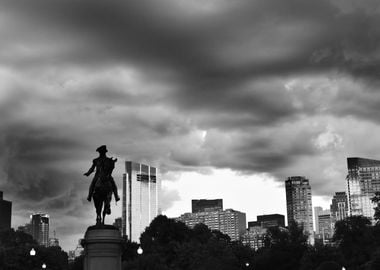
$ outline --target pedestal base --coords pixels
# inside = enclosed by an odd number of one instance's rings
[[[84,270],[121,270],[121,255],[122,251],[121,246],[122,240],[121,235],[118,229],[113,226],[109,225],[103,225],[101,226],[92,226],[88,228],[85,234],[85,238],[82,244],[84,247]]]

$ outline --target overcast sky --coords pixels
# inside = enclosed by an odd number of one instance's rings
[[[42,211],[51,214],[51,230],[55,229],[64,249],[73,249],[85,230],[95,219],[94,207],[85,200],[91,179],[83,176],[96,156],[95,148],[105,143],[110,155],[119,158],[114,175],[120,189],[124,160],[150,163],[160,169],[163,183],[163,212],[173,216],[190,210],[190,199],[224,197],[226,207],[247,212],[247,220],[253,220],[256,214],[279,212],[285,214],[284,178],[293,175],[304,175],[310,179],[313,195],[328,204],[333,192],[345,190],[346,159],[349,155],[380,159],[380,91],[380,30],[379,1],[334,0],[198,0],[78,1],[2,0],[0,6],[0,185],[6,199],[13,201],[13,227],[26,223],[31,212]],[[121,215],[120,204],[108,221]]]

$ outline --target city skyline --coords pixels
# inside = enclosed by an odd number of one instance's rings
[[[100,145],[107,145],[109,157],[119,158],[113,174],[121,195],[124,161],[131,160],[159,168],[162,181],[162,212],[173,218],[191,210],[191,199],[207,199],[224,198],[224,208],[232,208],[247,213],[247,220],[252,220],[258,215],[276,213],[285,214],[284,178],[300,174],[310,179],[313,193],[313,204],[328,208],[332,193],[346,190],[346,157],[379,158],[380,135],[378,78],[379,60],[378,1],[324,0],[319,1],[289,0],[285,1],[267,0],[246,1],[206,0],[199,1],[153,0],[105,2],[85,0],[17,1],[5,0],[0,3],[1,22],[0,33],[0,115],[0,188],[12,204],[12,227],[25,224],[32,212],[50,213],[50,231],[55,230],[62,246],[72,250],[88,226],[94,224],[95,210],[85,197],[91,180],[83,176]],[[121,202],[116,206],[112,201],[112,215],[105,218],[108,224],[121,215]]]
[[[246,225],[247,232],[249,235],[250,223],[259,224],[261,218],[269,218],[271,221],[282,216],[283,219],[286,215],[288,220],[287,225],[289,225],[289,218],[296,221],[305,228],[305,232],[311,236],[310,243],[314,243],[314,236],[327,241],[331,239],[334,226],[333,221],[342,220],[344,216],[347,216],[348,210],[346,214],[342,213],[333,213],[334,206],[338,212],[344,212],[347,207],[346,203],[341,202],[347,202],[346,192],[336,192],[331,198],[331,202],[330,209],[324,209],[319,206],[312,207],[311,204],[311,187],[308,179],[303,176],[290,176],[285,181],[285,194],[290,196],[294,200],[287,201],[287,213],[283,215],[273,212],[257,216],[257,221],[246,219],[246,213],[242,213],[239,211],[234,210],[230,208],[225,210],[240,213],[244,215],[244,222]],[[157,168],[147,166],[147,165],[126,161],[125,164],[126,172],[123,176],[123,198],[122,202],[124,206],[121,214],[122,216],[115,219],[113,225],[118,227],[122,235],[130,235],[132,223],[128,227],[124,220],[128,220],[128,215],[124,215],[125,209],[129,209],[128,204],[125,199],[127,194],[131,195],[132,190],[138,191],[135,186],[133,189],[127,188],[129,189],[124,190],[127,186],[136,185],[131,183],[137,181],[136,183],[153,180],[154,184],[159,183]],[[199,222],[203,223],[201,220],[205,218],[213,220],[216,213],[220,211],[224,213],[223,208],[223,199],[191,199],[191,205],[192,213],[194,213],[201,212]],[[33,221],[36,216],[42,216],[47,217],[47,225],[49,222],[49,215],[45,214],[32,214],[30,223],[20,227],[23,231],[32,235],[41,244],[46,246],[50,245],[50,241],[53,240],[54,244],[58,246],[58,240],[54,229],[54,238],[50,238],[49,229],[47,229],[47,233],[43,233],[43,240],[38,234],[40,229],[33,225]],[[299,205],[302,200],[306,201],[300,204],[310,203],[308,207],[310,213],[308,214],[311,218],[311,222],[307,221],[306,222],[311,224],[311,228],[312,232],[310,233],[309,225],[305,225],[304,220],[310,220],[305,218],[296,213],[292,214],[295,218],[290,218],[289,215],[289,208],[289,203],[292,205],[291,210],[294,206]],[[364,158],[357,158],[347,157],[348,170],[347,185],[349,182],[349,176],[352,170],[353,170],[352,163],[359,164],[364,167],[377,166],[379,161],[375,160],[371,160]],[[185,222],[189,226],[194,226],[195,224],[192,217],[188,216],[192,214],[184,211],[182,215],[178,217],[171,216],[171,218]],[[154,204],[157,206],[157,210],[153,216],[149,213],[143,214],[141,209],[150,210],[149,202],[146,202],[146,206],[140,206],[140,208],[136,208],[141,215],[148,215],[150,220],[159,214],[159,204],[157,200]],[[139,234],[143,232],[142,227],[148,226],[150,222],[145,222],[146,224],[140,228],[140,232],[133,236],[132,237],[132,241],[138,241]],[[319,229],[320,222],[324,222],[324,233],[322,238]],[[154,186],[153,191],[156,199],[160,196],[156,193],[160,190],[155,187]],[[245,239],[246,235],[244,237],[241,231],[238,236],[243,238],[241,239]],[[206,211],[214,215],[207,217]],[[285,226],[284,220],[282,225],[279,223],[275,226]],[[231,238],[237,239],[237,234]],[[26,228],[27,225],[31,225],[30,229]],[[149,192],[142,192],[148,196]],[[306,183],[305,188],[304,187],[303,181]],[[204,223],[209,226],[208,221]],[[298,191],[305,189],[306,193],[303,191]],[[343,194],[346,199],[342,199]],[[191,221],[187,222],[188,217]],[[138,193],[142,194],[140,189]],[[215,226],[210,223],[211,227]],[[323,221],[319,220],[323,217]],[[221,228],[221,232],[225,232]],[[375,176],[374,181],[377,181]],[[343,208],[343,209],[336,208],[338,207]],[[73,250],[66,250],[71,252]],[[338,204],[335,207],[334,204]]]

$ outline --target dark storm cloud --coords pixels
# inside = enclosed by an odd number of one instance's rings
[[[33,46],[31,46],[31,62],[52,61],[56,64],[61,62],[98,63],[130,62],[148,69],[154,66],[174,71],[185,78],[187,82],[212,78],[221,78],[221,84],[228,82],[238,82],[253,76],[288,74],[294,72],[302,72],[335,67],[360,74],[360,70],[376,71],[378,56],[372,55],[376,50],[379,38],[378,23],[378,16],[354,11],[345,15],[334,5],[328,1],[311,1],[291,0],[289,1],[237,1],[232,4],[220,3],[220,12],[200,14],[186,14],[186,8],[168,1],[133,1],[108,3],[97,1],[36,1],[32,4],[24,1],[8,1],[2,4],[4,12],[20,19],[13,22],[13,27],[27,37],[12,37],[2,42],[18,40],[21,44],[30,40],[35,41],[37,46],[51,43],[53,56],[49,52],[33,55]],[[56,39],[63,44],[57,45]]]
[[[377,78],[379,55],[378,49],[380,33],[377,29],[379,15],[354,10],[343,13],[343,7],[327,1],[308,1],[293,0],[284,2],[272,1],[237,1],[232,4],[220,0],[218,12],[187,12],[186,8],[168,1],[134,1],[106,3],[95,1],[36,1],[32,6],[22,2],[5,2],[3,10],[21,20],[14,22],[16,31],[25,34],[7,39],[14,46],[16,40],[19,44],[27,43],[30,54],[22,59],[23,64],[29,60],[34,64],[54,62],[50,64],[68,63],[80,66],[88,63],[95,68],[97,63],[103,66],[117,63],[131,65],[152,76],[168,76],[168,82],[176,89],[169,98],[169,104],[193,111],[215,111],[235,115],[225,122],[246,124],[267,123],[283,120],[298,113],[291,105],[281,86],[273,84],[250,86],[249,82],[263,76],[269,81],[274,77],[336,69],[362,77]],[[141,99],[131,96],[123,98],[124,92],[107,85],[98,87],[91,96],[112,102],[129,100],[141,104]],[[46,46],[52,50],[33,53],[34,46],[29,40],[36,41],[35,47]],[[215,117],[212,122],[224,121]]]
[[[26,1],[4,1],[1,9],[9,28],[1,27],[2,43],[5,53],[0,57],[11,66],[33,69],[45,67],[88,69],[96,71],[113,65],[132,66],[140,72],[157,78],[160,84],[165,84],[164,78],[169,79],[167,83],[171,91],[168,95],[158,98],[150,93],[143,95],[129,92],[112,81],[111,76],[103,81],[79,85],[83,92],[74,94],[77,104],[89,102],[88,106],[81,107],[110,115],[114,106],[149,106],[158,101],[164,105],[187,111],[194,117],[201,128],[214,127],[227,130],[243,129],[247,126],[262,126],[291,121],[303,114],[311,115],[316,112],[312,106],[297,108],[284,88],[282,78],[297,74],[320,73],[326,70],[336,69],[359,76],[372,77],[377,74],[377,52],[379,36],[377,14],[362,12],[354,9],[347,11],[340,5],[327,1],[309,1],[293,0],[289,1],[238,1],[231,3],[220,1],[213,10],[195,9],[192,13],[186,3],[179,4],[169,1],[133,1],[108,3],[97,1],[36,1],[32,4]],[[145,121],[146,129],[164,135],[179,132],[183,134],[190,131],[180,125]],[[261,156],[246,166],[254,171],[267,168],[260,162],[271,159],[282,168],[286,158],[276,151],[263,152]],[[180,163],[198,165],[203,163],[197,154],[187,157],[172,150],[172,154]],[[237,147],[235,155],[251,160],[250,156],[258,155],[241,152]],[[124,120],[138,122],[142,119],[134,115]],[[123,121],[121,117],[115,117],[116,121]],[[199,2],[198,7],[207,4]],[[220,162],[226,166],[229,161]],[[305,153],[310,154],[305,145]],[[214,165],[218,162],[206,161]]]
[[[74,177],[75,174],[71,171],[66,169],[67,161],[75,162],[79,160],[77,156],[72,156],[83,144],[78,140],[63,137],[58,134],[58,130],[47,128],[32,126],[28,123],[24,123],[19,125],[3,127],[1,138],[2,159],[1,170],[6,173],[7,177],[1,184],[0,188],[9,190],[17,197],[22,197],[26,204],[30,203],[34,204],[48,198],[52,198],[71,188],[74,181],[77,181],[78,176]]]

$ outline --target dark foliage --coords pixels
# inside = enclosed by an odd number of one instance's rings
[[[326,264],[329,265],[328,262],[334,262],[340,266],[339,270],[341,270],[344,263],[344,257],[340,249],[331,246],[327,246],[320,244],[313,246],[309,246],[307,250],[304,254],[302,258],[300,263],[301,265],[299,269],[301,270],[320,269],[325,269],[322,267],[328,267],[322,265]]]
[[[303,232],[303,228],[299,226],[294,222],[290,224],[288,231],[277,227],[269,228],[265,243],[265,247],[256,252],[253,265],[253,269],[261,270],[270,269],[287,270],[300,268],[300,262],[303,255],[307,249],[307,236]]]
[[[42,264],[45,263],[50,270],[64,270],[68,269],[67,256],[66,252],[62,251],[60,247],[46,247],[38,246],[31,236],[20,231],[15,231],[13,229],[0,232],[0,269],[5,270],[20,270],[41,269]],[[30,256],[29,253],[33,247],[36,251],[36,256]]]
[[[151,269],[164,270],[168,269],[189,270],[210,270],[214,269],[223,270],[234,270],[242,269],[248,263],[252,263],[253,251],[249,248],[238,243],[232,242],[228,236],[218,231],[212,231],[206,226],[202,224],[198,224],[192,229],[188,228],[184,223],[175,221],[164,216],[158,216],[150,225],[141,236],[140,240],[144,253],[136,258],[134,255],[126,259],[123,265],[124,269]]]
[[[75,258],[73,262],[69,264],[69,270],[83,270],[84,256],[85,255],[80,255],[80,256]]]
[[[360,267],[367,263],[367,262],[371,260],[372,254],[375,249],[374,230],[369,219],[365,217],[361,216],[353,216],[347,218],[344,220],[336,222],[335,227],[335,231],[333,240],[339,244],[339,248],[343,254],[345,262],[348,268],[353,269],[356,267]]]

